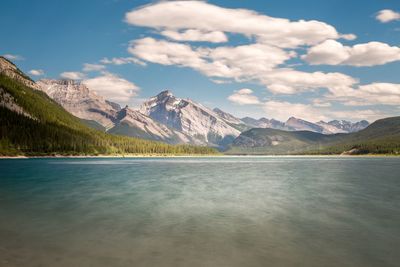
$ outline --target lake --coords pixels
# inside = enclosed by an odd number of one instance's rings
[[[0,160],[0,266],[308,266],[400,266],[400,157],[217,157],[207,158],[55,159],[26,159]]]

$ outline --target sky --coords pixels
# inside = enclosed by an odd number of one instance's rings
[[[238,117],[263,117],[284,120],[292,116],[312,121],[339,119],[354,121],[365,119],[371,122],[379,118],[400,115],[400,0],[349,0],[316,1],[312,0],[294,1],[290,0],[202,1],[72,0],[43,0],[39,1],[17,0],[2,0],[0,22],[0,54],[10,59],[35,80],[46,78],[57,79],[73,79],[79,81],[106,98],[124,105],[137,107],[146,99],[168,89],[180,98],[189,98],[211,108],[217,107]]]

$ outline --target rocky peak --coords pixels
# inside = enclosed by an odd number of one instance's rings
[[[149,116],[155,120],[171,128],[182,132],[187,135],[197,139],[205,144],[210,144],[212,145],[219,144],[221,140],[228,136],[237,137],[240,133],[238,130],[229,125],[226,121],[221,118],[213,111],[200,104],[188,99],[183,99],[175,97],[170,91],[163,91],[148,101],[144,102],[140,109],[141,112]]]
[[[3,74],[19,82],[24,84],[26,86],[36,89],[40,89],[38,85],[28,76],[24,73],[13,63],[7,59],[1,56],[0,57],[0,74]]]
[[[42,79],[37,82],[43,92],[60,104],[68,111],[79,118],[96,121],[107,129],[113,127],[115,123],[117,114],[121,107],[117,104],[106,100],[101,96],[89,90],[87,86],[79,82],[71,80],[62,80]]]

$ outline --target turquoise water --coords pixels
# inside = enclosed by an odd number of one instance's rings
[[[234,158],[102,159],[36,159],[0,160],[0,266],[364,266],[400,266],[400,158],[280,157],[238,157]]]

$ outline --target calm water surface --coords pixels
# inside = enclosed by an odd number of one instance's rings
[[[329,266],[400,266],[400,158],[279,157],[231,158],[103,159],[38,159],[0,160],[0,266]]]

